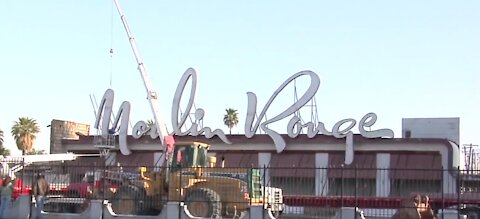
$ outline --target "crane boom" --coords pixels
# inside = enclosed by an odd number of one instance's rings
[[[132,34],[129,27],[125,16],[118,2],[118,0],[114,0],[117,9],[130,42],[131,47],[136,59],[138,65],[137,67],[143,80],[144,84],[147,94],[147,98],[150,104],[151,110],[153,114],[155,122],[156,127],[161,141],[161,145],[166,149],[168,145],[173,146],[175,141],[173,136],[169,135],[166,125],[161,115],[159,106],[157,102],[158,95],[153,89],[151,84],[144,64],[141,58],[136,45],[135,39]]]

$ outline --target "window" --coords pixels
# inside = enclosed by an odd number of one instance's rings
[[[173,155],[174,158],[172,162],[173,167],[188,167],[190,162],[189,161],[189,147],[181,146],[182,147],[177,147],[174,152]]]
[[[337,178],[330,178],[329,181],[329,187],[328,191],[329,195],[334,195],[353,196],[357,195],[358,196],[376,196],[376,179],[366,179],[344,178],[345,179]]]
[[[95,181],[93,173],[91,173],[87,172],[84,176],[83,180],[82,181],[89,183],[93,183]]]
[[[285,195],[315,195],[315,178],[311,177],[272,177],[271,180],[271,186],[274,187],[282,188],[284,196]]]
[[[401,179],[397,179],[395,180],[391,180],[391,195],[394,196],[402,196],[409,195],[415,193],[434,193],[441,192],[441,184],[440,180],[429,180]]]
[[[204,148],[199,147],[197,153],[197,160],[196,164],[197,166],[206,167],[208,165],[207,158],[207,150]]]
[[[180,158],[180,163],[181,167],[187,167],[189,166],[188,151],[186,147],[182,147],[179,151],[181,157]]]

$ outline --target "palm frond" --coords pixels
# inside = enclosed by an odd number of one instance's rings
[[[0,131],[0,146],[3,146],[4,138],[4,133],[1,129]]]
[[[26,117],[21,117],[16,121],[15,121],[13,126],[12,127],[11,133],[14,138],[17,145],[17,148],[23,152],[28,152],[32,150],[33,145],[36,138],[36,134],[40,133],[40,129],[35,119],[30,118]]]
[[[226,113],[223,118],[224,123],[230,130],[230,135],[231,133],[231,129],[238,124],[239,120],[238,114],[237,110],[236,110],[232,108],[228,108],[227,110],[226,108]]]

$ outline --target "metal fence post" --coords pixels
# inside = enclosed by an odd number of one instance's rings
[[[343,216],[342,213],[343,215],[342,207],[343,209],[343,200],[344,196],[343,192],[344,182],[344,166],[342,163],[340,167],[341,169],[341,178],[340,195],[340,218],[344,217]]]
[[[354,194],[355,200],[354,217],[356,219],[357,219],[357,213],[356,213],[358,206],[358,169],[356,164],[355,167],[354,171],[355,183]]]
[[[444,212],[443,212],[445,208],[445,193],[444,186],[445,188],[444,175],[446,170],[448,173],[448,169],[446,169],[442,167],[441,176],[441,191],[442,207],[442,211],[441,218],[444,219]]]
[[[262,191],[263,189],[262,193],[262,197],[263,201],[262,204],[265,205],[265,200],[266,202],[265,198],[266,190],[265,186],[266,184],[266,165],[264,165],[263,168],[263,178]],[[263,210],[262,213],[262,218],[265,219],[265,215]],[[263,206],[262,209],[264,208]]]
[[[24,183],[25,175],[25,159],[23,156],[22,161],[22,168],[21,177]],[[19,194],[23,194],[23,190],[24,184],[23,184],[21,189],[21,193]],[[16,176],[12,176],[15,177],[16,179]]]
[[[178,188],[180,192],[180,198],[178,204],[178,218],[180,219],[181,217],[181,210],[182,206],[181,202],[183,202],[185,205],[185,201],[182,197],[183,191],[184,193],[182,186],[183,184],[182,179],[183,181],[182,177],[183,173],[182,166],[181,164],[179,167],[179,187],[181,188]],[[182,158],[183,160],[183,157]],[[171,187],[171,184],[170,185]]]
[[[461,209],[460,196],[462,191],[461,188],[460,170],[460,166],[458,166],[457,169],[457,186],[456,184],[457,190],[457,215],[458,219],[460,219],[460,213]]]
[[[107,187],[106,189],[107,177],[107,170],[106,172],[107,165],[107,161],[108,157],[105,157],[105,161],[103,163],[103,180],[102,185],[103,189],[102,194],[102,202],[101,213],[102,217],[101,217],[102,219],[104,214],[105,208],[104,202],[106,198],[106,193]],[[91,207],[91,202],[90,205]],[[121,178],[120,180],[122,180]]]
[[[250,177],[246,176],[248,177],[246,178],[251,180],[247,180],[248,182],[251,186],[250,195],[251,195],[249,201],[248,199],[249,203],[249,206],[248,211],[249,219],[251,219],[252,215],[251,217],[252,200],[255,188],[253,187],[253,183],[251,183],[253,180],[253,169],[254,171],[253,163],[250,169],[251,170],[249,174],[250,174]]]
[[[98,168],[97,169],[97,164],[96,162],[93,166],[93,183],[91,187],[91,193],[92,191],[91,197],[88,201],[89,203],[87,204],[91,205],[91,200],[95,200],[96,198],[97,193],[98,195],[98,189],[100,189],[96,187],[96,181],[97,183],[96,175],[96,171]],[[90,169],[89,167],[88,169]]]
[[[30,203],[29,214],[28,218],[32,218],[33,210],[33,193],[34,183],[36,180],[36,172],[38,175],[35,164],[33,167],[33,173],[34,173],[32,177],[33,177],[31,181],[31,192],[29,194],[29,201]],[[23,195],[23,189],[25,186],[25,180],[23,177],[22,193]],[[24,166],[23,169],[25,168]]]

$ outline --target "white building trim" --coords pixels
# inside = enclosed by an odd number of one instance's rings
[[[390,193],[391,189],[391,183],[389,175],[389,170],[390,166],[391,156],[389,153],[380,153],[376,154],[376,166],[377,170],[376,175],[376,196],[379,197],[388,197]]]
[[[327,195],[328,193],[328,170],[327,170],[329,162],[329,157],[328,153],[316,153],[315,156],[315,166],[316,170],[315,175],[315,195]]]

